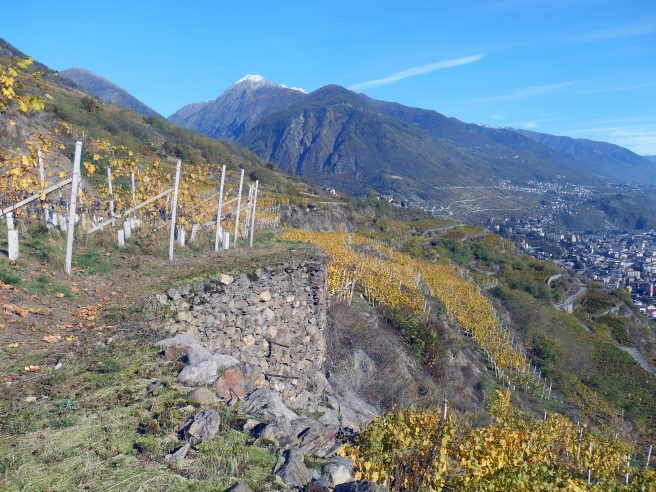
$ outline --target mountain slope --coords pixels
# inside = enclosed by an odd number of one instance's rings
[[[581,139],[576,139],[564,136],[557,136],[525,130],[514,130],[519,133],[578,162],[592,173],[611,178],[616,181],[624,182],[629,181],[656,184],[656,165],[647,158],[638,155],[625,148],[610,143]]]
[[[145,116],[158,116],[157,112],[152,109],[120,87],[88,70],[81,68],[70,68],[59,73],[61,77],[70,81],[80,88],[98,98],[103,102],[132,110]]]
[[[398,193],[408,198],[422,201],[434,197],[434,188],[446,185],[490,185],[499,179],[527,180],[550,180],[562,175],[575,182],[583,182],[585,178],[569,160],[523,137],[513,134],[529,151],[517,152],[518,144],[512,149],[497,145],[492,149],[494,143],[482,137],[470,136],[467,129],[434,112],[433,118],[442,119],[445,130],[436,125],[417,125],[409,118],[401,119],[393,112],[380,112],[381,105],[366,97],[334,85],[324,87],[306,96],[299,103],[267,116],[238,141],[264,158],[278,164],[282,170],[293,173],[358,194],[364,193],[372,186],[383,193]]]
[[[204,134],[215,138],[231,140],[238,140],[261,119],[278,110],[295,103],[304,97],[304,93],[296,89],[292,89],[269,82],[259,75],[249,75],[241,79],[213,101],[191,104],[182,108],[169,117],[170,121],[180,126],[198,131]]]

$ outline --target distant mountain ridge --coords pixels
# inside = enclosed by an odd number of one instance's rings
[[[127,91],[108,80],[84,68],[70,68],[59,73],[61,77],[72,82],[78,87],[106,103],[130,109],[145,116],[159,116],[157,112],[133,96]]]
[[[376,100],[335,85],[325,86],[309,94],[290,90],[257,77],[248,76],[234,84],[215,100],[185,107],[170,117],[172,122],[213,137],[232,140],[251,149],[261,157],[276,163],[282,169],[355,194],[364,194],[371,186],[382,192],[397,192],[421,200],[430,198],[434,188],[444,186],[489,185],[499,179],[520,182],[564,179],[570,182],[593,184],[605,181],[638,181],[656,184],[656,171],[648,160],[620,147],[600,142],[578,141],[564,145],[529,132],[471,124],[447,117],[435,111],[409,107],[396,103]]]

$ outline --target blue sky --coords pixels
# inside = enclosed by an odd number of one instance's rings
[[[312,91],[330,82],[347,86],[376,98],[439,111],[469,122],[524,128],[539,131],[615,142],[642,154],[656,154],[656,0],[594,0],[382,1],[185,1],[125,1],[99,2],[3,1],[1,37],[55,69],[83,66],[117,83],[166,116],[186,104],[214,98],[245,74],[261,74],[271,81]]]

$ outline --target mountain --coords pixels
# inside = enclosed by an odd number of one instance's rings
[[[211,137],[230,140],[238,140],[261,119],[278,110],[298,102],[305,95],[301,89],[292,89],[272,83],[258,75],[247,75],[241,79],[213,101],[192,104],[184,107],[169,117],[170,121],[186,128],[193,129]]]
[[[145,116],[158,116],[158,113],[133,96],[124,89],[86,69],[80,68],[70,68],[59,73],[61,77],[72,82],[78,87],[106,103],[129,109]]]
[[[591,173],[603,176],[619,182],[641,182],[656,183],[656,165],[647,157],[640,156],[627,149],[614,144],[584,139],[576,139],[564,136],[557,136],[525,130],[514,130],[517,132],[549,148],[569,157],[580,164]]]
[[[656,155],[646,155],[642,157],[653,162],[656,162]]]

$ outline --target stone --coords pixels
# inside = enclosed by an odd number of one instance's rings
[[[245,404],[239,411],[253,416],[257,418],[262,418],[266,419],[279,418],[293,419],[298,418],[298,415],[283,404],[278,394],[267,388],[260,388],[251,393],[245,400]]]
[[[275,312],[269,308],[265,308],[262,312],[266,320],[271,321],[274,317],[275,319]]]
[[[178,334],[173,337],[160,341],[154,344],[164,350],[164,357],[168,360],[179,360],[192,352],[192,351],[197,350],[202,353],[205,350],[197,339],[185,334]]]
[[[213,439],[220,429],[221,419],[219,413],[215,410],[209,409],[202,411],[195,416],[190,417],[184,425],[184,434],[193,444],[203,441],[208,441]]]
[[[156,301],[161,305],[166,305],[168,302],[168,296],[164,294],[156,294]]]
[[[180,463],[184,461],[190,449],[191,445],[189,442],[183,445],[176,450],[172,453],[165,455],[165,461],[176,463]]]
[[[212,383],[216,380],[218,368],[217,364],[213,359],[202,361],[196,364],[191,364],[184,367],[177,377],[177,381],[182,384],[191,385],[199,385]]]
[[[246,483],[242,482],[238,482],[230,487],[224,492],[253,492],[252,490]]]
[[[354,481],[338,485],[334,488],[334,492],[389,492],[388,488],[382,485],[367,481],[360,480],[362,481]]]
[[[32,403],[38,400],[36,396],[29,396],[24,399],[24,401],[27,403]]]
[[[261,302],[269,302],[272,298],[270,291],[266,290],[262,292],[261,292],[259,297]]]
[[[242,338],[242,345],[243,349],[247,349],[254,345],[255,343],[255,338],[253,335],[249,334]]]
[[[226,274],[220,274],[218,278],[218,282],[223,285],[229,285],[233,283],[235,278],[231,276]]]
[[[247,386],[247,381],[240,369],[236,367],[230,367],[222,375],[218,377],[214,383],[214,387],[219,398],[228,401],[238,400],[242,399],[246,396]]]
[[[310,470],[307,467],[304,462],[304,455],[299,449],[290,449],[284,453],[285,462],[277,474],[282,479],[284,483],[291,487],[303,487],[311,481],[312,477]]]
[[[177,289],[173,288],[169,288],[166,293],[169,299],[173,300],[177,300],[181,298],[180,292]]]
[[[160,380],[155,380],[147,385],[146,388],[147,393],[150,397],[154,395],[156,390],[162,386],[162,384]]]
[[[221,354],[212,354],[212,359],[216,361],[219,370],[232,367],[239,364],[240,362],[239,360],[229,355]]]
[[[191,312],[187,311],[181,311],[177,313],[177,318],[176,316],[177,321],[187,323],[193,321],[193,315]]]
[[[249,432],[258,426],[261,423],[257,420],[253,419],[247,419],[242,428],[243,431],[248,432]]]
[[[341,484],[351,482],[353,478],[351,471],[347,466],[339,463],[330,463],[323,466],[322,471],[322,477],[329,487],[334,487]]]
[[[199,387],[201,388],[196,388],[189,393],[188,397],[195,402],[201,404],[207,404],[216,402],[217,400],[216,394],[211,390],[204,387]]]

